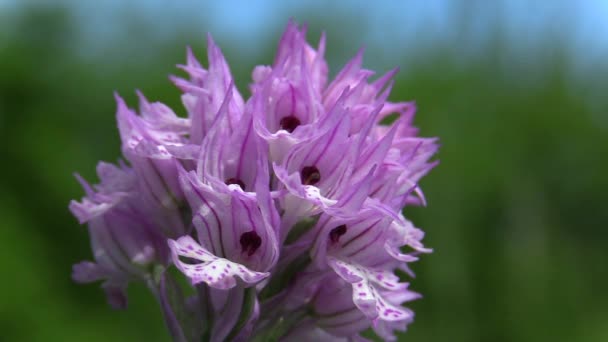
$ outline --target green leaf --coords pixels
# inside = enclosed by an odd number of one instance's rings
[[[255,287],[249,287],[244,290],[243,301],[242,309],[236,324],[226,339],[226,341],[232,341],[241,331],[253,313],[256,301],[256,292]]]
[[[286,245],[292,244],[296,241],[303,235],[307,232],[316,224],[319,219],[320,215],[315,216],[306,218],[301,220],[294,225],[290,230],[285,242]]]
[[[303,269],[311,262],[310,257],[307,252],[297,258],[286,267],[281,273],[273,275],[268,284],[262,291],[260,294],[260,300],[262,301],[271,297],[277,294],[284,289],[287,288],[288,284],[294,279],[296,273]]]

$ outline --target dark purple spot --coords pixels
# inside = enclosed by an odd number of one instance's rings
[[[319,170],[314,166],[307,166],[302,169],[300,173],[301,173],[302,183],[305,185],[314,185],[318,183],[320,181],[321,177]]]
[[[281,128],[291,133],[301,124],[300,120],[296,117],[292,115],[291,116],[287,116],[282,118],[279,123]]]
[[[230,178],[225,180],[225,184],[229,185],[232,184],[236,184],[243,190],[245,190],[245,185],[240,179],[234,178]]]
[[[333,228],[329,234],[330,240],[334,244],[339,242],[339,238],[346,233],[347,229],[346,225],[340,225],[340,226]]]
[[[247,254],[249,256],[253,255],[260,246],[261,246],[262,240],[259,236],[255,231],[248,231],[250,232],[243,233],[240,238],[240,243],[242,248],[242,252]]]

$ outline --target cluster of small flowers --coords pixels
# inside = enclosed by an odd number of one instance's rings
[[[171,78],[182,93],[187,118],[181,118],[162,103],[151,103],[140,93],[140,116],[130,109],[118,95],[117,119],[126,163],[97,165],[100,184],[91,186],[79,177],[87,194],[80,202],[72,201],[69,208],[82,224],[87,222],[95,261],[75,264],[72,277],[78,282],[102,281],[111,306],[125,307],[127,283],[134,281],[145,282],[158,300],[174,340],[319,340],[358,340],[361,332],[371,327],[383,339],[392,340],[396,330],[405,330],[414,313],[401,304],[419,297],[394,273],[399,270],[412,275],[408,264],[430,250],[422,245],[423,232],[412,225],[401,213],[403,206],[425,204],[417,182],[437,163],[428,161],[437,150],[436,138],[420,138],[412,124],[415,106],[408,102],[387,102],[396,69],[370,82],[373,72],[362,68],[362,53],[358,53],[329,84],[323,34],[316,49],[306,43],[305,30],[290,22],[281,39],[273,65],[254,68],[250,98],[245,102],[235,87],[227,62],[212,39],[208,38],[208,69],[202,67],[190,50],[182,68],[190,78]],[[180,272],[171,272],[171,264],[191,281],[191,291],[179,285]],[[390,126],[379,124],[390,115],[398,117]]]

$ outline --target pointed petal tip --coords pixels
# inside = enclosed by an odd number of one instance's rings
[[[70,211],[76,218],[81,225],[87,222],[88,218],[88,214],[86,212],[82,207],[82,203],[75,201],[77,200],[71,200],[68,206],[68,208]]]
[[[354,58],[352,59],[358,60],[356,61],[362,62],[366,50],[366,46],[364,45],[362,45],[357,51]]]
[[[116,115],[119,117],[123,117],[129,114],[130,110],[125,100],[115,91],[114,94],[115,100],[117,105],[117,109]]]
[[[193,49],[192,48],[190,45],[187,45],[186,48],[186,55],[188,59],[193,58],[195,58]]]
[[[299,31],[303,40],[305,40],[305,37],[308,30],[308,24],[305,20],[300,27],[300,29]]]
[[[92,187],[89,182],[84,179],[80,174],[75,172],[73,175],[81,186],[82,186],[85,191],[85,194],[88,196],[92,196],[94,195],[94,191]]]
[[[214,40],[211,33],[209,32],[206,33],[206,38],[209,45],[214,45]]]
[[[135,92],[137,96],[138,97],[140,110],[145,111],[143,110],[148,110],[149,106],[150,108],[150,103],[141,90],[137,89],[136,88]]]
[[[126,105],[126,104],[124,100],[116,90],[113,93],[113,95],[117,104],[119,107],[124,105],[125,107]]]

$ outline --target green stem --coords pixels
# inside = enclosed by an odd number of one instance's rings
[[[255,287],[249,287],[244,290],[242,310],[236,323],[229,335],[227,336],[226,341],[231,341],[240,333],[242,329],[250,318],[255,308],[256,300],[256,292]]]
[[[153,275],[146,277],[146,284],[159,303],[164,320],[171,336],[174,341],[186,341],[182,325],[179,318],[179,314],[178,310],[183,310],[184,303],[180,292],[176,285],[162,266],[158,265],[155,269]]]
[[[213,312],[212,306],[209,293],[209,288],[204,284],[200,284],[196,286],[198,294],[199,302],[203,316],[201,321],[203,326],[203,330],[201,336],[201,342],[205,342],[210,341],[211,337],[211,333],[215,318]]]
[[[260,294],[260,301],[270,298],[281,292],[282,290],[287,288],[290,281],[292,281],[295,277],[296,273],[303,269],[311,262],[308,253],[305,253],[298,257],[289,264],[283,271],[278,274],[274,274],[267,286],[264,288]]]
[[[255,342],[274,342],[278,341],[283,337],[289,333],[292,329],[308,315],[308,311],[304,308],[295,311],[289,314],[289,316],[282,316],[276,320],[275,324],[266,326],[265,328],[257,333],[253,340]]]

